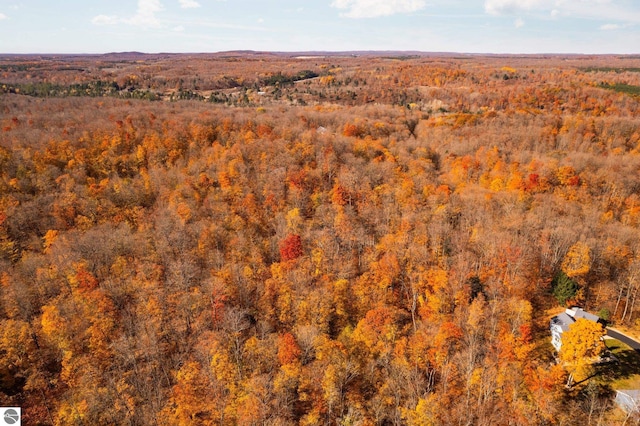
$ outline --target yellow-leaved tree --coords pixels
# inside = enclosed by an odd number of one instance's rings
[[[569,373],[567,386],[571,386],[575,379],[582,380],[589,377],[593,364],[606,348],[602,337],[606,334],[602,324],[579,318],[570,326],[569,330],[562,335],[562,345],[559,352],[559,356]]]
[[[571,278],[575,278],[584,276],[590,271],[591,265],[591,251],[589,246],[582,242],[576,242],[569,250],[562,263],[562,270]]]

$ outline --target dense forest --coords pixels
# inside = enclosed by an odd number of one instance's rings
[[[24,424],[87,425],[217,424],[224,425],[505,425],[632,424],[633,420],[613,404],[611,377],[604,373],[566,388],[570,367],[556,360],[548,331],[550,317],[567,306],[581,306],[631,334],[640,335],[640,59],[632,57],[334,56],[293,57],[252,53],[211,55],[16,56],[0,58],[0,406],[22,406]]]

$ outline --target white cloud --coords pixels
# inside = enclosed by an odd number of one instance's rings
[[[94,25],[113,25],[123,23],[144,28],[158,28],[162,26],[162,23],[156,14],[164,10],[160,0],[138,0],[138,6],[135,15],[129,18],[121,17],[114,15],[105,15],[103,14],[95,16],[91,21]]]
[[[599,27],[600,30],[616,30],[622,28],[623,28],[623,26],[616,24],[606,24]]]
[[[553,2],[546,0],[485,0],[485,11],[490,14],[496,15],[507,14],[511,14],[523,11],[528,11],[533,9],[542,8],[553,4]]]
[[[331,6],[335,8],[348,10],[344,13],[341,13],[341,16],[352,18],[369,18],[416,12],[426,7],[426,0],[333,0]]]
[[[585,15],[590,15],[590,8],[607,5],[612,5],[613,0],[485,0],[484,5],[485,11],[490,14],[498,15],[503,14],[511,14],[523,11],[542,11],[549,12],[553,17],[563,12],[582,10]]]
[[[8,19],[7,15],[6,15],[2,13],[0,13],[0,20],[3,20]]]
[[[200,3],[194,0],[179,0],[179,1],[181,8],[197,8],[201,7]]]
[[[177,32],[184,32],[185,30],[184,26],[180,25],[175,27],[172,30],[172,31]]]
[[[627,0],[484,0],[484,8],[486,13],[497,16],[504,15],[533,14],[540,16],[547,16],[554,19],[565,18],[588,19],[617,21],[629,23],[640,23],[640,8],[638,4]]]
[[[156,28],[161,26],[161,22],[156,16],[157,13],[163,10],[162,5],[159,0],[138,0],[138,8],[136,14],[131,18],[123,21],[129,24],[146,28]]]
[[[521,18],[517,18],[514,22],[514,23],[515,28],[520,28],[524,26],[525,24],[524,20]]]
[[[100,15],[94,17],[91,21],[94,25],[113,25],[118,23],[120,19],[116,16]]]

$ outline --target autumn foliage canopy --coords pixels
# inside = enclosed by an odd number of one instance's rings
[[[640,90],[640,59],[623,56],[525,56],[331,55],[300,58],[282,54],[229,52],[197,55],[10,56],[0,60],[0,406],[22,406],[23,425],[505,425],[624,424],[608,390],[615,374],[602,374],[590,384],[591,362],[602,351],[601,329],[576,322],[555,362],[549,334],[549,317],[569,304],[609,313],[610,321],[638,334],[640,307],[640,104],[633,88]]]

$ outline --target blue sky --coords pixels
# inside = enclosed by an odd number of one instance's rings
[[[212,52],[241,49],[278,51],[413,50],[441,52],[445,51],[479,53],[640,53],[640,0],[297,0],[63,0],[0,0],[0,53],[102,53],[118,51],[167,52]]]

